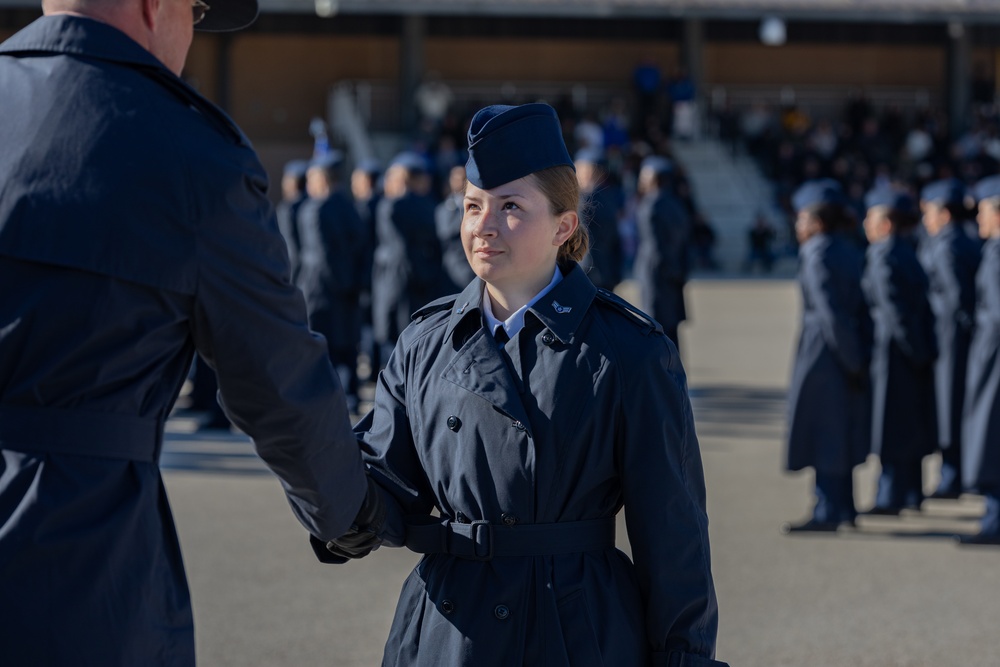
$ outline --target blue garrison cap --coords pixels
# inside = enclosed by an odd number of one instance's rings
[[[913,197],[906,192],[889,187],[881,187],[872,190],[867,193],[865,197],[865,204],[866,208],[871,208],[877,206],[883,206],[891,210],[897,211],[904,214],[913,214],[917,212],[917,207]]]
[[[673,164],[669,158],[657,155],[652,155],[645,158],[640,165],[640,171],[648,169],[657,174],[669,174],[673,172]]]
[[[373,176],[381,173],[381,165],[379,161],[373,158],[361,159],[356,165],[354,170],[360,171]]]
[[[978,201],[993,198],[1000,197],[1000,175],[995,175],[983,179],[976,183],[973,189],[974,198]]]
[[[299,178],[304,177],[309,167],[309,161],[305,160],[293,160],[285,163],[283,170],[283,175]]]
[[[338,168],[343,164],[344,157],[341,151],[333,149],[323,155],[313,158],[308,165],[309,168],[321,168],[330,171]]]
[[[966,188],[960,179],[952,178],[933,182],[925,186],[920,194],[921,201],[943,205],[956,204],[960,205],[964,203],[964,199],[966,194]]]
[[[425,172],[429,171],[429,166],[427,161],[423,156],[416,152],[412,151],[405,151],[396,155],[391,161],[390,166],[401,166],[412,172]]]
[[[845,199],[842,188],[838,182],[829,178],[808,181],[800,186],[792,196],[791,200],[794,210],[800,210],[814,205],[827,204],[845,204]]]
[[[547,104],[533,103],[518,106],[496,105],[483,108],[474,115],[468,132],[469,158],[466,167],[468,181],[477,187],[488,190],[539,171],[556,166],[575,167],[563,139],[561,126],[555,110]]]
[[[607,160],[603,150],[592,147],[581,148],[576,154],[575,157],[575,162],[584,162],[603,167],[607,165]]]

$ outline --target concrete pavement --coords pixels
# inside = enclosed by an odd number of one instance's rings
[[[982,503],[969,496],[957,502],[928,502],[921,514],[863,520],[858,530],[833,536],[781,536],[778,529],[783,521],[804,518],[811,506],[809,474],[789,475],[781,471],[785,399],[799,311],[797,287],[788,280],[730,281],[699,280],[689,288],[690,322],[682,327],[681,342],[705,464],[715,573],[720,605],[719,657],[736,666],[931,666],[1000,664],[996,619],[1000,617],[1000,548],[959,549],[948,538],[953,533],[974,531]],[[275,480],[255,457],[245,438],[235,435],[187,434],[190,424],[174,419],[164,456],[164,476],[180,534],[194,601],[199,660],[202,667],[226,666],[325,665],[349,667],[379,664],[399,588],[418,557],[406,551],[386,549],[348,566],[324,566],[317,563]],[[858,508],[870,505],[877,466],[870,462],[856,473]],[[928,486],[936,473],[936,459],[927,459]],[[625,529],[619,531],[621,547],[628,550]]]

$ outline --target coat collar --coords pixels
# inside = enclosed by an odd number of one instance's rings
[[[596,294],[596,288],[579,265],[574,263],[568,269],[563,269],[563,280],[531,307],[527,309],[563,343],[569,341],[581,322]],[[478,323],[482,322],[482,305],[484,284],[481,279],[475,278],[456,299],[452,308],[447,329],[447,336],[452,336],[461,323],[468,318],[475,317]]]
[[[7,40],[0,45],[0,54],[12,54],[22,52],[42,52],[67,54],[153,68],[169,72],[157,58],[117,28],[92,18],[62,14],[41,17]]]

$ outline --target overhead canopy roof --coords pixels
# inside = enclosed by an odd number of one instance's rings
[[[688,17],[740,19],[756,19],[769,15],[792,19],[856,21],[873,20],[892,22],[943,21],[1000,21],[1000,0],[260,0],[263,11],[314,12],[316,2],[325,3],[335,13],[372,13],[448,15],[500,16],[633,17]]]
[[[316,13],[317,2],[330,14],[469,15],[475,16],[622,17],[757,19],[769,15],[795,20],[876,21],[898,23],[936,21],[1000,22],[1000,0],[259,0],[263,12],[307,14]],[[40,8],[40,0],[0,0],[0,8]]]

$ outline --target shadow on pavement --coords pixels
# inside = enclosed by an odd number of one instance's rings
[[[725,438],[781,440],[785,437],[786,392],[782,389],[774,389],[721,385],[715,386],[692,387],[690,391],[694,415],[699,436]]]
[[[160,462],[161,469],[167,470],[236,475],[272,475],[257,455],[247,436],[222,430],[187,433],[172,432],[168,431],[165,435],[163,451]]]

